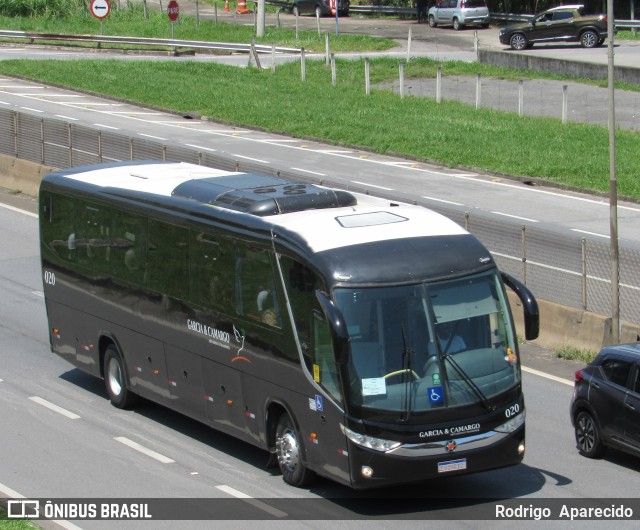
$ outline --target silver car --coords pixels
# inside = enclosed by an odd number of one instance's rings
[[[438,0],[435,5],[428,10],[428,21],[431,28],[435,27],[439,25],[451,25],[456,30],[460,29],[465,26],[472,25],[484,27],[488,27],[490,22],[489,10],[485,0]]]

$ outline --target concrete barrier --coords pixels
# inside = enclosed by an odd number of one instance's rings
[[[589,63],[580,61],[562,60],[529,55],[523,53],[508,51],[479,50],[478,58],[481,63],[489,65],[527,70],[540,71],[572,76],[577,78],[596,79],[607,79],[608,66],[604,64]],[[614,76],[617,81],[636,85],[640,85],[640,68],[636,68],[624,66],[614,66]]]
[[[545,300],[538,300],[540,315],[540,336],[532,343],[542,347],[555,350],[568,346],[590,351],[597,352],[604,346],[612,343],[611,332],[611,318],[579,309],[565,306]],[[521,303],[514,293],[508,292],[518,335],[524,338],[524,320]],[[640,341],[640,326],[624,322],[621,327],[620,338],[620,343]]]
[[[553,350],[568,346],[596,352],[604,345],[611,343],[611,318],[543,300],[538,300],[540,312],[540,337],[531,343]],[[0,186],[13,190],[19,190],[26,195],[37,196],[40,182],[43,176],[55,168],[11,157],[0,155]],[[524,338],[524,321],[521,303],[514,293],[510,292],[508,294],[513,312],[518,335]],[[640,326],[624,322],[621,332],[621,342],[634,342],[640,339]]]
[[[42,177],[55,169],[51,167],[28,161],[3,155],[0,155],[0,186],[15,191],[19,191],[27,195],[33,196],[37,196]]]

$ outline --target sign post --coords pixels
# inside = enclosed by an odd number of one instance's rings
[[[167,13],[169,18],[171,22],[171,36],[174,40],[174,22],[178,19],[179,15],[179,6],[177,0],[170,0],[170,1],[167,7]]]
[[[109,15],[110,11],[110,5],[108,0],[92,0],[91,3],[90,8],[92,15],[100,20],[100,34],[104,33],[103,32],[103,20]]]

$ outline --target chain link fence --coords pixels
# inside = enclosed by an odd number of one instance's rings
[[[610,257],[608,243],[554,233],[528,225],[468,213],[452,206],[429,203],[428,207],[441,213],[463,226],[479,238],[491,252],[502,270],[520,279],[541,299],[603,315],[611,315]],[[181,146],[166,145],[158,141],[137,138],[53,119],[47,119],[0,108],[0,153],[57,168],[111,162],[148,159],[182,161],[232,171],[264,173],[265,167],[257,163]],[[621,246],[620,251],[620,286],[621,320],[640,325],[640,250]],[[297,175],[292,170],[276,170],[277,174],[286,177],[308,180],[308,176]]]

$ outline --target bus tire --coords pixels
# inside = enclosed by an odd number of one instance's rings
[[[121,356],[115,346],[109,345],[106,349],[104,360],[104,377],[106,390],[112,405],[121,409],[127,409],[132,407],[135,403],[137,396],[127,388],[125,365]]]
[[[314,478],[314,473],[304,466],[302,459],[302,451],[300,439],[291,419],[287,413],[283,413],[280,417],[276,429],[276,436],[275,441],[277,461],[285,483],[295,487],[303,487],[309,484]]]

